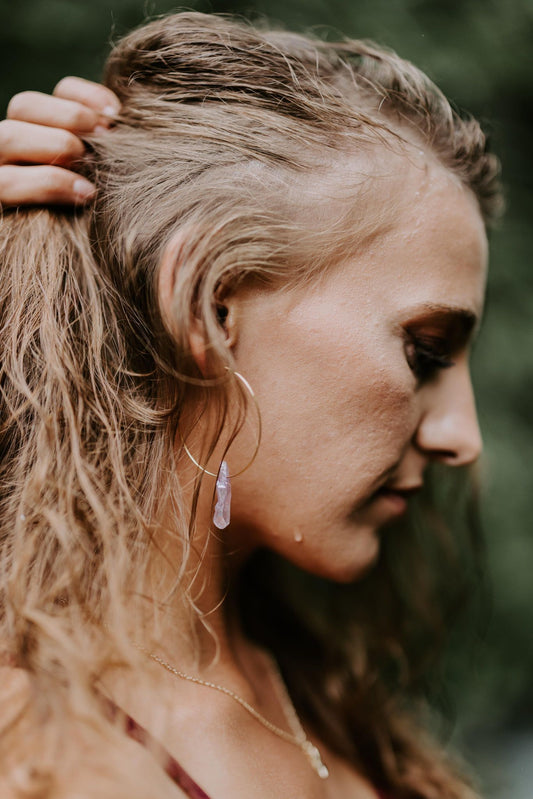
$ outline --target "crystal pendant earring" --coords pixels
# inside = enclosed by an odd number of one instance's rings
[[[221,464],[216,483],[217,500],[215,506],[213,520],[214,525],[219,529],[224,529],[229,525],[230,521],[231,499],[231,485],[228,466],[224,459]]]
[[[258,453],[261,441],[262,427],[261,412],[255,395],[248,381],[239,373],[233,371],[226,367],[247,391],[255,404],[258,418],[258,435],[255,449],[250,460],[246,466],[234,474],[230,476],[227,462],[223,460],[217,473],[209,471],[196,460],[188,448],[180,432],[179,433],[184,451],[197,468],[209,476],[216,477],[216,492],[217,498],[214,510],[213,523],[219,529],[225,529],[230,523],[231,489],[230,480],[245,472],[253,463]]]

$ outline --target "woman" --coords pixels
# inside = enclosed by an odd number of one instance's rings
[[[5,205],[91,200],[84,210],[19,208],[2,219],[2,502],[3,796],[252,797],[470,797],[474,794],[451,761],[423,733],[402,693],[417,672],[412,640],[439,616],[431,604],[438,595],[420,544],[384,528],[403,518],[432,463],[463,467],[477,460],[481,446],[468,368],[469,344],[482,313],[487,257],[486,228],[498,206],[497,165],[475,120],[462,121],[422,73],[390,52],[355,41],[327,45],[300,35],[263,31],[221,17],[184,13],[157,20],[126,36],[109,55],[104,88],[67,78],[52,98],[23,95],[12,102],[4,133],[0,198]],[[406,585],[397,568],[402,553],[413,553]],[[88,184],[66,168],[74,162]]]

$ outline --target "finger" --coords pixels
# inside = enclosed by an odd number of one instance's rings
[[[71,132],[57,128],[43,126],[11,119],[0,121],[0,164],[27,163],[67,165],[84,154],[84,146],[80,139]]]
[[[114,93],[109,89],[100,84],[80,78],[70,76],[62,79],[56,86],[53,93],[56,97],[84,104],[103,115],[104,118],[113,118],[120,110],[120,102]]]
[[[96,111],[81,103],[55,97],[39,92],[27,91],[15,95],[9,103],[7,111],[7,118],[56,128],[60,128],[79,133],[90,132],[101,122],[101,115]]]
[[[5,207],[32,204],[59,204],[76,205],[84,203],[94,195],[96,189],[90,182],[70,171],[59,167],[51,166],[38,166],[26,167],[9,165],[0,167],[0,203]]]

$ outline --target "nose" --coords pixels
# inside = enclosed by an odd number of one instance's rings
[[[423,402],[423,413],[414,438],[417,448],[433,459],[455,466],[465,466],[477,460],[482,450],[482,441],[468,365],[456,363],[454,367],[442,373],[436,382],[421,390],[426,392]]]

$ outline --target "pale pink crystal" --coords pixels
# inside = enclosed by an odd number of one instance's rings
[[[218,529],[224,529],[230,524],[231,488],[228,465],[226,461],[222,461],[216,482],[216,487],[217,499],[214,511],[213,522]]]

